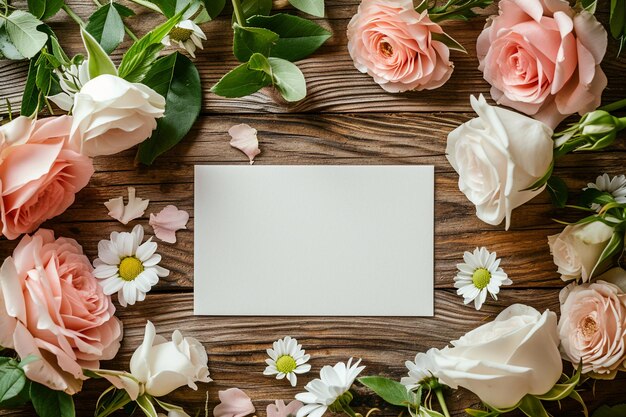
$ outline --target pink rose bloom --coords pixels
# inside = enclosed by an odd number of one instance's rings
[[[415,11],[412,0],[363,0],[347,27],[348,49],[356,68],[363,73],[369,74],[386,91],[395,93],[410,90],[436,89],[447,82],[453,71],[453,65],[449,60],[449,48],[443,42],[434,39],[433,34],[446,36],[439,25],[431,21],[426,11],[421,14]]]
[[[582,115],[597,108],[600,103],[602,92],[607,84],[607,79],[600,66],[607,47],[607,32],[591,13],[584,11],[576,13],[565,0],[501,0],[499,4],[499,15],[491,18],[477,40],[477,54],[484,77],[492,86],[491,95],[500,104],[504,104],[542,121],[554,129],[568,115],[578,112]]]
[[[92,273],[93,269],[79,244],[73,239],[61,238],[55,239],[52,230],[41,229],[31,236],[24,236],[10,257],[6,259],[0,268],[0,345],[14,349],[21,359],[31,355],[41,358],[25,365],[24,370],[28,378],[54,389],[73,394],[79,391],[85,378],[82,368],[97,369],[100,361],[114,358],[119,348],[122,335],[121,322],[114,316],[115,308],[109,296],[106,296]]]
[[[10,239],[14,239],[25,233],[33,232],[41,223],[62,213],[73,203],[76,193],[86,186],[94,171],[91,160],[70,147],[68,140],[72,119],[68,116],[52,117],[35,120],[21,116],[0,127],[0,220],[1,234]]]
[[[582,373],[591,373],[595,378],[610,379],[614,378],[618,370],[626,370],[626,294],[616,285],[599,279],[596,283],[577,285],[572,284],[561,291],[561,317],[558,325],[561,342],[561,348],[564,358],[576,365],[582,361],[583,366]]]

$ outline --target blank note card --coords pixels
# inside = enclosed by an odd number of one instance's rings
[[[433,225],[434,169],[429,166],[195,166],[194,310],[196,315],[400,316],[433,316]]]

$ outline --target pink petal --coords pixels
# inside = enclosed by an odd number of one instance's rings
[[[240,124],[231,127],[228,132],[232,138],[230,145],[240,150],[246,154],[250,160],[250,164],[253,164],[255,156],[261,153],[258,145],[257,130],[246,124]]]
[[[124,224],[126,224],[131,221],[142,216],[144,213],[149,203],[149,199],[142,199],[135,196],[135,187],[128,187],[128,202],[125,207],[122,196],[110,200],[104,204],[109,210],[108,215]]]
[[[221,403],[215,407],[213,413],[214,417],[243,417],[255,412],[255,409],[249,397],[241,390],[237,388],[231,388],[224,391],[219,391],[218,393]]]
[[[185,229],[189,218],[189,213],[172,205],[168,205],[157,214],[151,213],[149,223],[152,227],[157,238],[168,243],[176,243],[176,230]]]
[[[281,400],[276,400],[274,404],[269,404],[266,409],[267,417],[283,417],[296,416],[297,412],[303,405],[301,402],[296,400],[292,401],[287,405]]]

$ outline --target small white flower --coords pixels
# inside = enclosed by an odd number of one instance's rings
[[[457,290],[457,294],[464,296],[464,304],[469,304],[473,299],[476,310],[480,310],[486,298],[488,292],[495,301],[501,285],[511,285],[512,282],[500,266],[500,259],[496,259],[496,253],[491,253],[484,247],[480,248],[476,248],[473,252],[464,252],[464,263],[456,264],[459,271],[454,279]]]
[[[310,358],[310,354],[305,354],[301,344],[298,344],[296,340],[288,336],[274,342],[272,349],[267,349],[267,354],[271,357],[265,361],[268,365],[264,371],[264,375],[276,375],[276,379],[282,379],[286,377],[294,388],[297,382],[297,378],[296,374],[303,374],[307,372],[311,369],[311,365],[307,364]]]
[[[595,183],[590,183],[582,190],[593,189],[610,193],[614,198],[616,202],[622,204],[626,203],[626,176],[624,175],[615,176],[611,178],[608,174],[604,173],[604,175],[598,176]],[[598,211],[603,207],[595,202],[591,206],[592,209]]]
[[[83,85],[90,80],[88,65],[88,60],[84,60],[81,64],[71,64],[70,66],[55,70],[55,72],[59,79],[59,84],[63,92],[46,97],[53,102],[60,108],[65,111],[69,111],[73,107],[75,93],[79,92]]]
[[[324,366],[320,372],[320,378],[312,380],[304,387],[307,392],[297,394],[296,399],[306,404],[298,410],[297,417],[321,417],[327,410],[331,406],[341,397],[348,392],[353,383],[356,378],[366,366],[358,366],[361,361],[360,359],[353,365],[351,357],[347,363],[340,362],[333,366]]]
[[[150,239],[142,244],[144,233],[143,225],[136,225],[131,232],[112,232],[109,240],[101,240],[98,245],[98,257],[93,263],[95,268],[94,277],[101,279],[100,284],[107,295],[118,293],[118,301],[123,306],[132,305],[139,301],[143,301],[147,292],[159,281],[159,277],[167,277],[170,271],[157,265],[161,260],[161,255],[156,254],[157,244]]]
[[[408,377],[403,377],[401,380],[401,384],[405,385],[408,390],[413,390],[419,387],[421,384],[434,377],[436,372],[436,365],[433,357],[437,350],[438,349],[432,348],[425,353],[421,352],[415,356],[415,361],[406,361],[405,364],[408,370]]]
[[[162,43],[167,46],[171,46],[172,42],[176,43],[180,48],[185,49],[194,59],[196,48],[203,49],[202,40],[206,40],[207,38],[201,28],[196,25],[192,20],[184,20],[175,26],[170,32],[170,33],[163,38]]]

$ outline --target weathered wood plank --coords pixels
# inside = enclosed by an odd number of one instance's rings
[[[316,376],[321,366],[347,360],[351,356],[362,359],[367,367],[363,374],[399,378],[405,374],[404,361],[412,359],[416,352],[424,351],[431,347],[443,347],[450,341],[494,317],[504,306],[518,302],[527,303],[539,309],[558,310],[558,299],[556,290],[535,290],[531,302],[526,291],[505,291],[497,306],[487,306],[480,313],[461,305],[461,300],[450,291],[436,291],[436,316],[432,318],[343,318],[309,317],[296,318],[282,317],[193,317],[193,297],[189,294],[169,295],[149,294],[146,301],[118,312],[125,325],[125,339],[118,357],[114,363],[105,363],[103,367],[126,370],[131,353],[141,341],[147,317],[154,322],[158,333],[169,338],[174,329],[181,329],[184,335],[195,337],[203,343],[209,353],[209,367],[215,382],[201,385],[198,392],[183,388],[170,396],[171,401],[183,405],[190,411],[204,408],[205,392],[209,391],[209,409],[217,404],[217,391],[236,386],[246,391],[254,401],[258,415],[264,416],[265,405],[275,399],[289,399],[302,390],[304,384]],[[265,350],[273,341],[286,335],[295,336],[312,356],[313,371],[299,379],[298,388],[292,388],[284,382],[263,376]],[[595,399],[590,389],[583,395],[591,409],[604,402],[619,402],[626,394],[623,374],[614,382],[599,381],[595,388]],[[84,392],[75,397],[79,417],[92,415],[95,399],[105,386],[101,380],[86,383]],[[466,391],[460,391],[448,400],[454,417],[464,416],[463,408],[479,405],[477,399]],[[375,406],[381,407],[385,416],[396,416],[400,410],[385,405],[361,388],[356,408],[363,411]],[[563,411],[552,408],[556,416],[568,416],[579,415],[577,405],[565,400]],[[31,411],[25,410],[21,412],[10,412],[12,416],[30,416]],[[306,291],[301,291],[298,296],[306,298]]]
[[[467,111],[469,107],[469,94],[489,93],[489,87],[478,70],[475,49],[475,41],[484,24],[484,20],[479,18],[466,22],[446,22],[444,27],[468,49],[468,55],[453,52],[452,57],[455,64],[455,71],[450,81],[442,88],[432,91],[392,94],[384,92],[369,76],[359,73],[354,67],[347,50],[346,27],[351,16],[356,12],[358,1],[328,1],[327,18],[319,22],[333,32],[333,37],[314,55],[298,63],[308,81],[308,97],[299,103],[291,104],[275,101],[275,94],[267,90],[242,99],[224,99],[209,92],[209,88],[224,74],[238,64],[232,54],[232,41],[229,16],[223,16],[202,26],[207,33],[206,50],[198,52],[198,57],[195,61],[201,75],[204,95],[204,111],[208,113],[307,112],[372,112],[407,111],[430,112],[439,110],[456,111]],[[4,98],[9,98],[15,109],[19,107],[27,66],[23,63],[0,62],[0,75],[3,81],[0,91],[0,112],[6,112]],[[626,58],[617,58],[616,42],[612,40],[603,65],[610,81],[604,97],[606,102],[615,101],[626,96],[626,86],[619,81],[626,68]],[[81,43],[77,25],[62,13],[51,22],[51,26],[56,30],[63,45],[71,53],[84,53]],[[158,20],[144,9],[136,9],[141,12],[128,23],[140,34],[154,26]],[[75,0],[68,2],[85,19],[96,9],[90,0]],[[606,4],[601,3],[598,14],[603,23],[607,21]],[[113,59],[119,61],[121,54],[127,47],[127,43],[112,54]]]

